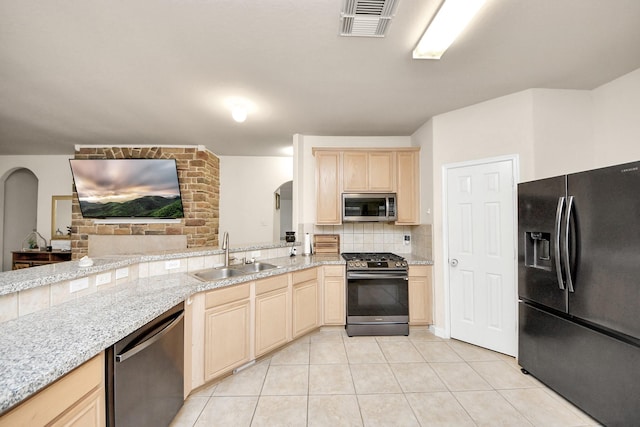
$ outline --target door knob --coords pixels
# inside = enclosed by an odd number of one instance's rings
[[[451,259],[450,263],[452,267],[456,267],[458,264],[458,260],[456,259]]]

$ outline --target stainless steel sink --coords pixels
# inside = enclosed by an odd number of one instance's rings
[[[227,267],[220,267],[201,271],[193,274],[195,277],[201,280],[206,281],[220,280],[222,279],[246,275],[276,268],[278,267],[272,264],[260,262],[254,262],[256,263],[235,265]]]
[[[205,270],[195,273],[194,276],[199,279],[205,281],[219,280],[231,277],[240,276],[246,274],[245,272],[227,267],[222,267],[218,268]]]
[[[273,269],[278,267],[272,264],[260,262],[256,262],[237,266],[238,270],[248,273],[254,273],[258,272]],[[237,268],[234,266],[230,268]]]

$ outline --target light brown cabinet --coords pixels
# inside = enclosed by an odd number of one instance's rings
[[[392,192],[394,188],[395,178],[394,152],[390,151],[343,151],[343,192]]]
[[[315,153],[316,163],[316,224],[341,224],[341,181],[340,152],[336,151],[320,151]]]
[[[250,323],[251,315],[250,292],[250,284],[246,283],[206,293],[204,328],[205,332],[204,341],[204,380],[208,381],[218,376],[250,361]]]
[[[290,340],[291,320],[291,305],[288,279],[290,275],[282,275],[262,280],[255,282],[256,295],[255,300],[255,356],[258,357],[272,350],[285,344]]]
[[[344,265],[337,265],[333,266],[323,266],[323,325],[345,325],[346,317],[346,311],[345,300],[346,296],[345,269]]]
[[[0,417],[0,427],[48,425],[57,426],[99,427],[106,426],[104,377],[105,367],[104,352],[74,370]]]
[[[432,312],[432,266],[410,266],[409,271],[409,321],[411,325],[429,325],[433,323]]]
[[[397,193],[397,225],[416,225],[420,223],[419,148],[354,149],[334,149],[313,148],[313,153],[316,159],[316,225],[338,225],[342,223],[342,200],[341,196],[343,192],[367,193]]]
[[[420,202],[419,171],[419,151],[402,151],[396,153],[397,165],[397,187],[396,191],[397,195],[397,219],[396,224],[403,225],[416,225],[420,223],[420,212],[419,214]]]
[[[292,338],[295,338],[320,326],[319,315],[318,292],[317,268],[312,268],[292,273],[292,308],[293,312],[292,323]]]
[[[74,406],[66,412],[58,419],[51,424],[52,427],[78,427],[101,426],[105,425],[104,396],[104,389],[95,389],[82,399]]]

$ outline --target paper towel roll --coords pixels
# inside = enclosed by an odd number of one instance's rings
[[[303,240],[303,255],[309,255],[312,253],[311,238],[310,234],[306,233]]]

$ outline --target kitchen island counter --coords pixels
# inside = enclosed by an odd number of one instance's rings
[[[136,279],[42,310],[0,324],[0,413],[3,413],[90,359],[105,349],[177,304],[200,292],[312,267],[330,264],[344,264],[341,256],[310,256],[285,257],[261,260],[279,266],[275,269],[221,280],[205,282],[197,279],[190,273],[182,272]],[[118,263],[126,261],[119,259]]]

